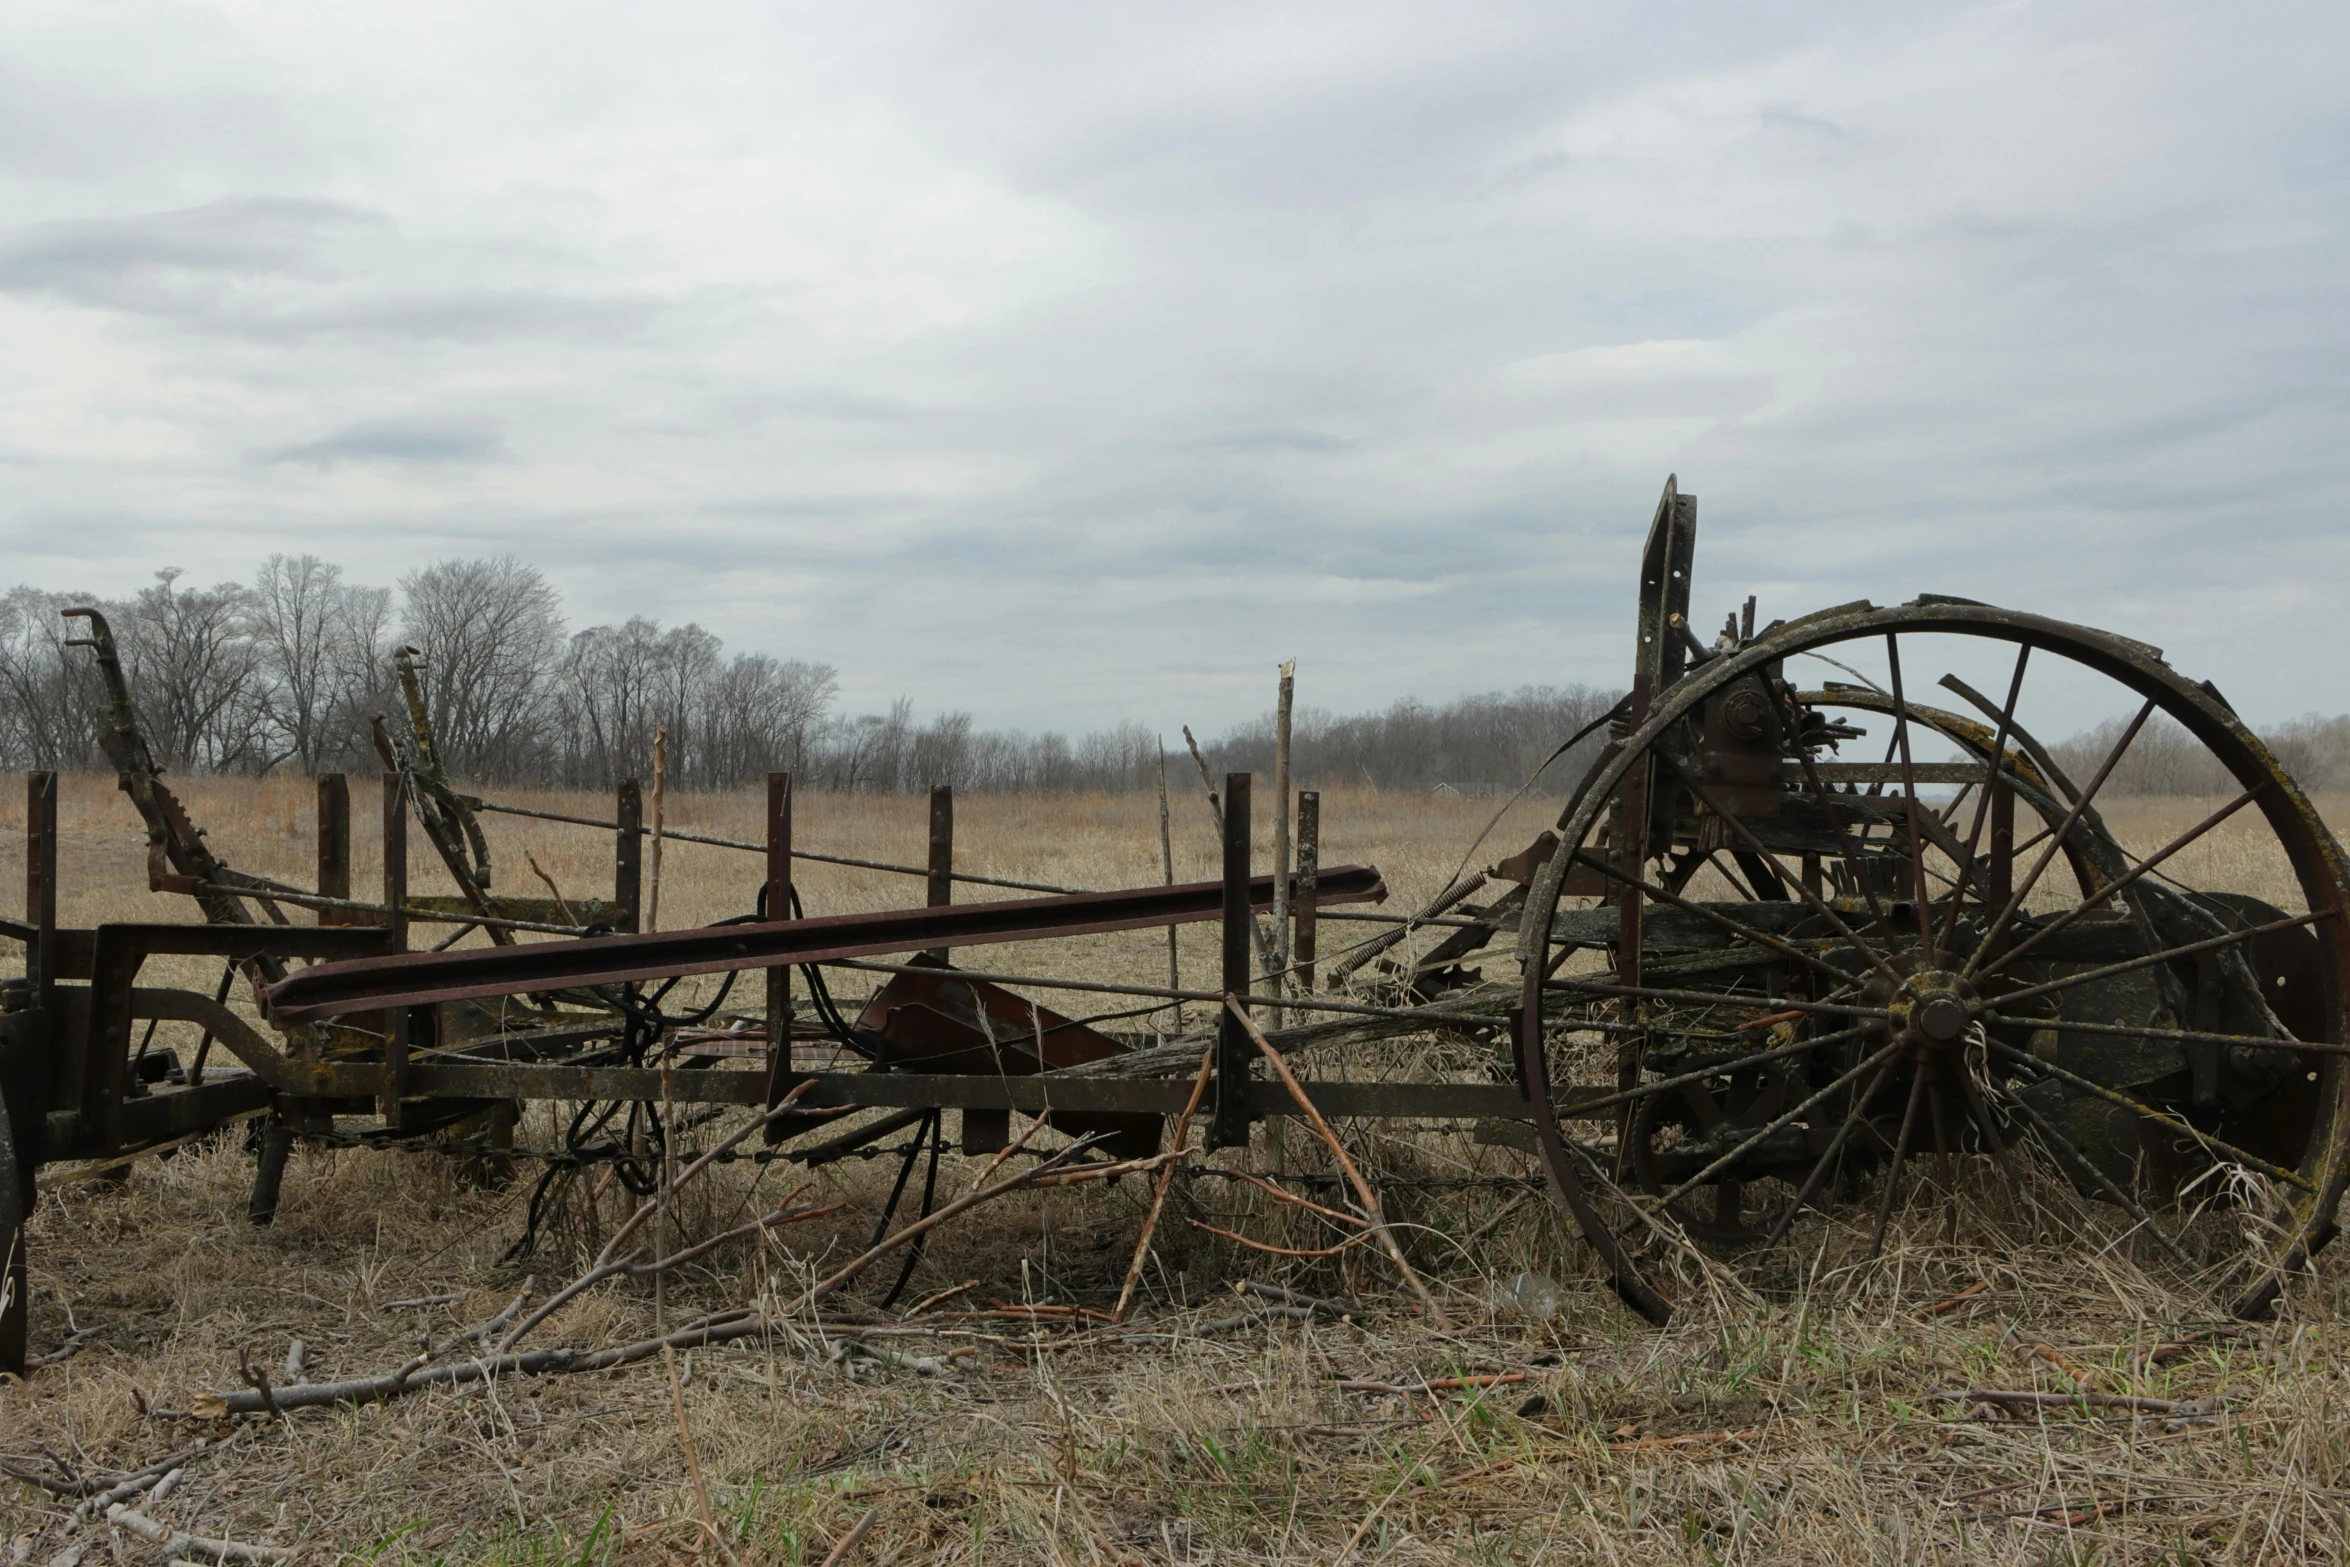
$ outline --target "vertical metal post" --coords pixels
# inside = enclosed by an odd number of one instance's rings
[[[1224,786],[1221,989],[1228,996],[1245,996],[1251,991],[1253,919],[1250,895],[1251,867],[1250,862],[1251,774],[1227,773]],[[1216,1101],[1208,1138],[1211,1148],[1246,1144],[1250,1131],[1248,1093],[1254,1049],[1245,1031],[1227,1007],[1220,1010],[1216,1068]]]
[[[642,793],[636,780],[623,780],[616,788],[615,821],[616,819],[613,928],[620,933],[636,933],[640,927],[642,896]]]
[[[1294,918],[1293,959],[1298,987],[1309,994],[1316,990],[1319,792],[1302,790],[1298,792],[1297,861]]]
[[[351,898],[349,789],[346,776],[340,773],[323,773],[316,778],[317,806],[316,818],[317,884],[319,896],[347,900]],[[355,910],[321,909],[318,913],[318,924],[340,926],[356,923]]]
[[[770,772],[767,777],[765,914],[768,920],[793,919],[791,866],[792,824],[792,781],[790,773]],[[771,1109],[779,1104],[791,1085],[791,1033],[792,999],[790,966],[780,965],[766,970],[765,1006],[768,1073],[765,1104]],[[770,1147],[782,1141],[786,1128],[779,1122],[770,1124],[764,1135]]]
[[[407,888],[407,803],[402,774],[388,771],[383,778],[382,855],[383,901],[386,907],[387,951],[404,951],[407,945],[408,923],[405,911]],[[410,1036],[410,1015],[407,1008],[396,1006],[386,1009],[383,1087],[378,1106],[389,1128],[396,1129],[404,1094]]]
[[[927,899],[927,906],[942,907],[952,904],[953,802],[951,785],[933,786],[930,794]],[[943,963],[948,961],[949,949],[939,948],[926,951],[922,956]]]

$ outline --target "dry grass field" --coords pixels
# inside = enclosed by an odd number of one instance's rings
[[[1221,1178],[1177,1181],[1136,1318],[1118,1330],[1076,1312],[1032,1326],[988,1301],[1104,1309],[1115,1297],[1150,1189],[1145,1179],[1016,1194],[938,1230],[907,1299],[977,1284],[876,1332],[885,1267],[786,1332],[604,1373],[526,1377],[237,1422],[177,1414],[240,1385],[240,1360],[277,1368],[298,1338],[312,1380],[380,1373],[502,1309],[531,1277],[541,1297],[574,1275],[626,1209],[620,1192],[574,1205],[525,1266],[504,1265],[535,1170],[500,1189],[466,1186],[455,1161],[424,1153],[321,1148],[298,1152],[274,1227],[244,1222],[251,1160],[236,1135],[135,1164],[126,1181],[53,1181],[33,1223],[36,1351],[88,1332],[80,1353],[0,1392],[0,1459],[39,1473],[128,1470],[208,1442],[155,1515],[177,1530],[296,1547],[304,1561],[822,1563],[869,1512],[871,1530],[840,1559],[884,1563],[1723,1562],[2313,1562],[2350,1556],[2350,1397],[2342,1281],[2297,1286],[2274,1323],[2211,1322],[2121,1250],[1903,1225],[1884,1259],[1786,1299],[1722,1288],[1655,1332],[1617,1305],[1545,1198],[1508,1183],[1397,1190],[1390,1211],[1452,1322],[1435,1326],[1370,1247],[1301,1262],[1240,1250],[1190,1221],[1318,1247],[1313,1221]],[[768,1208],[802,1178],[837,1214],[720,1251],[654,1293],[623,1279],[588,1292],[540,1330],[536,1343],[618,1345],[699,1313],[778,1297],[869,1240],[896,1161],[848,1161],[804,1176],[785,1164],[721,1166],[680,1205],[689,1239]],[[1146,798],[959,800],[959,868],[1044,882],[1113,887],[1159,880],[1156,803]],[[1334,790],[1324,796],[1324,863],[1374,862],[1406,909],[1444,885],[1492,811],[1490,804]],[[184,901],[145,893],[136,819],[105,778],[71,778],[63,791],[64,921],[190,917]],[[291,781],[190,783],[191,809],[231,864],[308,882],[311,786]],[[1344,1126],[1362,1163],[1392,1175],[1471,1181],[1532,1175],[1531,1160],[1442,1126]],[[918,862],[924,837],[919,800],[812,797],[799,802],[803,848]],[[68,1535],[62,1504],[36,1485],[0,1480],[0,1549],[12,1565],[88,1545],[91,1560],[164,1560],[167,1550],[91,1523]],[[527,849],[570,896],[609,890],[609,835],[492,816],[500,887],[535,893]],[[671,845],[660,906],[669,928],[747,910],[757,861],[716,849]],[[989,951],[988,968],[1160,982],[1165,938],[1147,933]],[[2168,1421],[2061,1403],[2002,1418],[1932,1396],[1963,1385],[2211,1400],[2209,1417]],[[801,883],[811,913],[917,902],[917,881],[810,866]],[[2180,874],[2298,906],[2258,854],[2216,838]],[[1251,1315],[1231,1286],[1249,1278],[1362,1304],[1354,1320]],[[1211,878],[1216,846],[1195,788],[1174,802],[1178,879]],[[670,802],[679,829],[752,836],[756,802],[730,796]],[[2121,804],[2113,825],[2140,846],[2200,815],[2198,801]],[[1328,1157],[1296,1131],[1207,1163],[1325,1170]],[[1521,804],[1474,855],[1479,864],[1519,850],[1557,806]],[[1559,1281],[1555,1313],[1527,1312],[1502,1287],[1522,1271]],[[20,790],[0,794],[0,877],[18,877]],[[1185,983],[1209,982],[1215,931],[1184,932]],[[216,968],[157,960],[147,981],[211,988]],[[360,889],[371,887],[373,789],[358,790]],[[979,1168],[949,1152],[941,1197],[966,1190]],[[560,1129],[534,1107],[518,1141],[550,1147]],[[609,801],[568,795],[527,802],[597,816]]]

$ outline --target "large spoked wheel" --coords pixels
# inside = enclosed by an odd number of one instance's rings
[[[1860,606],[1784,625],[1695,665],[1604,753],[1560,821],[1561,846],[1531,886],[1519,945],[1525,985],[1517,1050],[1549,1179],[1624,1297],[1658,1323],[1671,1313],[1676,1259],[1706,1253],[1736,1262],[1757,1285],[1793,1287],[1880,1256],[1892,1236],[2002,1247],[2039,1243],[2124,1251],[2170,1287],[2257,1316],[2328,1238],[2350,1169],[2350,1072],[2345,1072],[2345,858],[2306,798],[2213,689],[2181,678],[2150,648],[2095,631],[1963,602],[1924,600],[1892,610]],[[2073,728],[2109,710],[2131,715],[2070,778],[2025,727],[2026,719]],[[1991,695],[1948,677],[1981,719],[1914,703],[1903,684],[1935,669],[1967,668]],[[2209,799],[2123,798],[2116,777],[2146,782],[2151,751]],[[1798,689],[1787,664],[1811,654],[1866,682]]]

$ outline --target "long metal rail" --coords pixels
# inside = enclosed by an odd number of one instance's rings
[[[774,968],[881,954],[1162,927],[1215,919],[1226,913],[1224,883],[1201,882],[1174,886],[722,926],[500,948],[405,954],[320,964],[288,976],[265,992],[273,1020],[286,1024],[387,1007],[758,968]],[[1316,902],[1381,901],[1387,892],[1375,867],[1343,866],[1319,870]],[[1249,882],[1249,905],[1262,910],[1272,905],[1273,877],[1260,875]]]

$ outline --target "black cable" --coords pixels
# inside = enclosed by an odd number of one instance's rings
[[[880,1216],[868,1250],[879,1246],[886,1237],[890,1222],[902,1197],[914,1164],[922,1149],[925,1137],[934,1135],[939,1113],[934,1111],[924,1121],[922,1131],[907,1147],[889,1197]]]
[[[943,1119],[941,1111],[932,1110],[928,1119],[930,1151],[923,1194],[918,1219],[927,1218],[932,1211],[943,1136]],[[927,1236],[926,1232],[914,1238],[897,1279],[880,1304],[880,1309],[886,1310],[894,1306],[907,1286],[921,1260]]]

